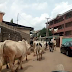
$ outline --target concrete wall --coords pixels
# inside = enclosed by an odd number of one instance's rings
[[[22,38],[26,39],[30,44],[30,30],[22,28],[18,28],[21,32],[21,34]]]
[[[5,28],[2,28],[0,37],[0,41],[11,40],[15,41],[19,41],[23,39],[22,38],[20,34],[18,33]]]
[[[0,43],[2,40],[2,36],[0,32]]]
[[[16,27],[10,26],[6,24],[2,23],[0,23],[0,27],[3,29],[1,29],[2,33],[1,31],[2,35],[2,41],[9,39],[14,40],[18,41],[21,40],[22,40],[22,38],[26,39],[29,43],[30,41],[30,30],[22,28],[24,29],[21,29],[20,27],[20,29]],[[10,34],[10,38],[9,38],[9,34]]]

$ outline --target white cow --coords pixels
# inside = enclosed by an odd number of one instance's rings
[[[42,55],[43,51],[42,44],[41,45],[40,41],[35,41],[33,42],[34,50],[34,54],[38,55],[37,56],[37,60],[38,60],[42,59]]]
[[[42,55],[43,51],[41,43],[37,43],[36,48],[37,60],[38,60],[42,59]]]
[[[19,59],[20,63],[17,68],[19,68],[19,66],[22,70],[22,62],[24,58],[25,57],[28,50],[29,50],[30,46],[27,42],[28,41],[23,40],[20,42],[18,42],[10,40],[6,40],[4,43],[3,48],[3,57],[0,57],[0,70],[1,70],[3,63],[4,60],[8,62],[9,62],[10,68],[12,72],[16,71],[14,70],[14,66],[13,63],[15,59]]]
[[[42,41],[41,41],[40,42],[42,46],[41,49],[42,47],[43,52],[45,52],[46,46],[46,42]]]
[[[2,48],[3,44],[2,46],[3,42],[0,42],[0,69],[1,71],[3,60],[4,62],[3,55],[3,46]]]
[[[39,43],[43,46],[40,48],[44,51],[42,52],[45,52],[46,46],[46,42],[44,41],[38,41],[38,43]]]
[[[4,42],[0,42],[0,56],[2,63],[6,64],[6,68],[9,68],[6,61],[4,60],[3,55],[3,46],[5,42],[8,41],[10,40],[7,40]]]

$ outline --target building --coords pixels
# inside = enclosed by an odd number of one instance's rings
[[[58,14],[57,17],[51,20],[47,23],[45,24],[48,24],[49,22],[49,24],[48,28],[52,30],[53,35],[54,35],[58,36],[56,35],[60,36],[64,36],[71,37],[72,35],[72,9],[62,14]]]
[[[26,39],[29,43],[30,41],[30,31],[34,30],[33,29],[32,27],[28,27],[16,24],[17,23],[6,22],[8,21],[3,21],[3,17],[4,13],[2,12],[0,12],[0,41],[9,40],[19,41],[23,39]]]
[[[33,39],[35,36],[36,38],[39,37],[40,31],[41,30],[37,30],[37,31],[30,32],[32,33],[31,38]]]

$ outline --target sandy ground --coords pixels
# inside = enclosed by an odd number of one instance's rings
[[[57,65],[61,65],[60,64],[64,66],[64,70],[67,71],[68,71],[72,72],[72,57],[69,57],[65,55],[60,53],[59,48],[57,48],[57,50],[53,52],[49,52],[49,50],[45,51],[47,52],[43,54],[43,59],[41,61],[37,61],[36,59],[36,55],[34,58],[32,53],[30,56],[29,54],[28,59],[28,61],[24,61],[23,66],[23,70],[19,70],[18,72],[50,72],[58,69],[57,66]],[[4,67],[6,66],[3,66],[2,72],[11,72],[9,70]]]

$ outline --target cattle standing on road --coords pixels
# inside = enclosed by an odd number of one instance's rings
[[[28,50],[29,50],[30,46],[27,42],[28,41],[22,40],[21,42],[17,42],[9,40],[10,41],[5,41],[4,45],[3,46],[3,55],[4,56],[0,57],[0,70],[1,70],[3,63],[3,62],[5,59],[8,63],[9,61],[10,68],[12,72],[16,71],[14,70],[14,66],[13,63],[15,59],[18,59],[20,63],[19,64],[17,68],[19,68],[19,65],[21,70],[22,68],[22,62],[24,58],[25,57]],[[4,57],[4,58],[3,59],[3,57]]]
[[[36,48],[37,60],[43,59],[42,58],[42,51],[44,51],[40,48],[43,46],[39,43],[37,43]]]
[[[42,55],[45,51],[45,46],[46,48],[45,42],[39,41],[34,41],[33,43],[34,51],[34,55],[37,55],[37,60],[38,60],[42,59]]]

